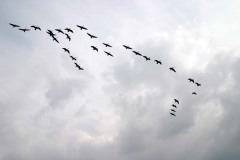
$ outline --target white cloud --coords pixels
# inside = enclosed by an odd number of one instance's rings
[[[120,159],[212,159],[219,159],[223,157],[230,159],[240,159],[238,146],[239,134],[239,118],[238,113],[239,81],[239,52],[238,29],[240,24],[238,20],[238,1],[207,1],[203,0],[195,1],[147,1],[91,1],[45,1],[37,2],[31,1],[23,3],[17,1],[3,2],[0,16],[2,20],[1,38],[0,71],[0,159],[105,159],[109,158]],[[64,28],[73,27],[72,41],[68,42],[63,35],[57,35],[61,44],[54,43],[46,33],[46,29]],[[42,31],[24,33],[8,25],[9,21],[25,27],[36,24],[42,27]],[[144,55],[150,56],[152,61],[146,62],[142,57],[137,57],[131,51],[123,49],[122,44],[129,45]],[[67,53],[63,52],[62,47],[69,48],[72,55],[77,57],[79,64],[83,67],[84,71],[77,70]],[[171,117],[169,113],[174,97],[180,100],[175,117]],[[75,24],[84,25],[88,28],[88,32],[96,35],[99,39],[89,39],[85,32],[78,29]],[[196,81],[201,83],[202,87],[197,87],[186,80],[192,76]],[[102,42],[110,43],[113,47],[108,49],[104,48]],[[99,49],[98,54],[91,49],[90,45],[96,45]],[[104,50],[110,51],[115,57],[108,57],[104,54]],[[156,65],[153,60],[162,59],[163,65]],[[176,67],[177,73],[169,71],[170,66]],[[197,91],[197,96],[191,96],[192,91]]]

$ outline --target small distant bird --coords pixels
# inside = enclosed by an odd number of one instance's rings
[[[176,112],[174,109],[171,109],[171,111]]]
[[[68,37],[65,38],[68,39],[70,41],[71,41],[71,37],[66,33],[64,34]]]
[[[177,108],[177,106],[173,104],[171,105],[176,108]]]
[[[91,40],[93,38],[97,38],[97,37],[88,33],[86,33],[90,36]]]
[[[82,68],[75,62],[76,67],[80,70],[85,70]]]
[[[196,92],[191,93],[194,95],[197,95]]]
[[[23,29],[18,29],[24,32],[29,31],[31,30],[29,29],[25,29],[27,28]]]
[[[76,26],[78,27],[82,30],[89,30],[83,26],[77,25]]]
[[[40,30],[41,32],[41,28],[37,26],[32,25],[31,27],[35,29],[33,30]]]
[[[135,53],[137,55],[142,56],[139,52],[135,51],[132,52]]]
[[[71,59],[76,61],[77,60],[76,57],[74,57],[70,55],[70,57],[73,58]]]
[[[173,116],[177,116],[175,114],[170,112],[170,114]]]
[[[9,23],[13,28],[17,27],[21,27],[20,26],[15,24]]]
[[[124,45],[122,46],[125,47],[127,49],[133,49],[131,47]]]
[[[98,53],[98,48],[94,46],[90,46],[94,49],[92,50],[96,50]]]
[[[108,52],[104,51],[107,55],[108,56],[112,56],[113,58],[113,55]]]
[[[179,105],[179,101],[176,99],[174,99],[175,103],[178,103]]]
[[[162,62],[158,60],[153,60],[157,63],[155,64],[161,64],[162,66]]]
[[[55,40],[58,44],[60,42],[56,39],[57,38],[53,36],[53,38],[52,36],[54,42]]]
[[[150,57],[142,56],[144,57],[146,61],[150,60]]]
[[[51,36],[53,37],[57,35],[55,34],[50,30],[47,30],[47,33]]]
[[[174,72],[175,72],[177,71],[173,68],[175,67],[170,67],[172,68],[168,68]]]
[[[61,29],[54,29],[59,33],[65,34]]]
[[[69,32],[74,33],[72,32],[74,31],[69,28],[65,28],[66,31]]]
[[[62,48],[64,51],[65,52],[69,53],[70,55],[70,53],[69,49],[65,48]]]
[[[194,83],[194,79],[190,78],[188,79],[190,83],[191,82]]]
[[[196,82],[195,84],[198,86],[201,86],[201,84]]]
[[[104,43],[102,44],[106,46],[104,47],[113,47],[111,45]]]

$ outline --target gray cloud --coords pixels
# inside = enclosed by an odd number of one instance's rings
[[[239,104],[238,99],[240,95],[238,82],[240,78],[239,67],[238,31],[236,29],[240,26],[235,15],[238,15],[237,1],[231,4],[224,1],[216,3],[207,1],[185,2],[179,3],[174,0],[168,2],[160,1],[124,1],[118,2],[89,0],[91,1],[74,1],[70,2],[60,1],[23,1],[3,1],[0,7],[1,28],[0,81],[0,159],[6,160],[23,159],[62,159],[114,159],[118,160],[139,159],[164,159],[169,160],[176,159],[180,160],[187,159],[205,160],[226,159],[239,160]],[[69,26],[75,30],[70,44],[63,36],[59,35],[60,44],[54,43],[45,33],[46,29],[64,28]],[[24,33],[12,28],[7,23],[16,23],[28,28],[33,24],[41,26],[43,31]],[[62,51],[62,47],[70,48],[71,54],[77,57],[79,63],[85,70],[81,72],[77,70],[68,55]],[[135,50],[150,57],[152,61],[146,62],[142,57],[137,57],[131,51],[123,49],[122,44],[130,45]],[[90,40],[85,33],[76,28],[76,24],[84,25],[90,29],[87,31],[99,36],[97,40]],[[175,97],[180,100],[177,110],[176,117],[171,117],[168,112]],[[113,47],[109,51],[114,54],[113,58],[104,56],[102,42],[110,43]],[[201,83],[203,87],[197,87],[186,80],[190,77]],[[97,45],[100,52],[96,53],[91,50],[90,45]],[[156,65],[153,60],[162,59],[163,65]],[[178,70],[176,74],[168,69],[173,66]],[[197,96],[190,95],[193,91],[197,92]],[[223,5],[227,12],[222,12]]]

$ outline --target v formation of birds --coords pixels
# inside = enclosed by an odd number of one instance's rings
[[[60,29],[55,29],[55,30],[58,34],[62,34],[65,35],[67,40],[71,41],[71,38],[70,33],[74,33],[72,29],[70,28],[65,28],[64,30]],[[80,70],[84,70],[77,62],[77,58],[72,56],[70,50],[67,48],[62,48],[64,52],[66,52],[72,60],[73,62],[74,60],[75,67],[79,69]],[[132,50],[132,51],[136,56],[140,56],[144,58],[146,62],[151,60],[151,58],[144,55],[143,55],[137,51],[134,51],[132,47],[125,45],[122,46],[127,50]],[[172,107],[170,110],[170,115],[175,116],[176,116],[176,111],[177,107],[180,103],[178,99],[174,99],[174,104],[173,102]],[[46,33],[57,43],[59,43],[59,42],[54,31],[47,29]],[[20,30],[24,32],[30,31],[30,29],[25,28],[21,28],[19,25],[15,24],[9,23],[13,28],[17,28]],[[196,84],[197,88],[198,87],[202,85],[200,83],[195,81],[192,77],[187,80],[191,83]],[[33,28],[36,32],[37,30],[41,31],[41,28],[38,26],[33,25],[29,27]],[[83,31],[83,30],[87,31],[88,30],[86,27],[78,25],[76,25],[79,29]],[[98,37],[92,34],[88,33],[87,34],[91,39],[95,38],[99,38]],[[114,55],[109,52],[105,51],[103,52],[108,56],[114,57]],[[153,61],[157,64],[163,65],[161,60],[155,60]],[[107,43],[102,43],[106,48],[111,47],[109,48],[113,47],[109,44]],[[91,46],[92,50],[98,52],[98,50],[97,46]],[[170,67],[169,70],[175,73],[176,73],[176,71],[174,67]],[[192,95],[197,95],[196,91],[192,92]]]

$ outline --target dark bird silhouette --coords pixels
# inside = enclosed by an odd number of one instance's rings
[[[175,114],[170,112],[170,114],[173,116],[177,116]]]
[[[47,30],[47,33],[51,36],[53,37],[57,35],[55,34],[50,30]]]
[[[135,51],[132,52],[135,53],[137,55],[142,56],[139,52]]]
[[[57,38],[53,36],[53,38],[52,36],[54,42],[55,40],[58,44],[60,42],[56,39]]]
[[[66,38],[67,39],[70,41],[71,41],[71,37],[66,33],[65,32]]]
[[[197,95],[196,92],[191,93],[194,95]]]
[[[35,29],[33,30],[40,30],[41,32],[41,28],[37,26],[32,25],[31,27]]]
[[[59,33],[65,34],[61,29],[54,29]]]
[[[83,26],[77,25],[76,26],[78,27],[82,30],[89,30]]]
[[[174,109],[171,109],[171,111],[176,112]]]
[[[133,49],[131,47],[124,45],[122,46],[125,47],[127,49]]]
[[[23,29],[18,29],[24,32],[29,31],[31,30],[29,29],[25,29],[27,28]]]
[[[196,82],[195,84],[198,86],[201,86],[201,84]]]
[[[113,55],[108,52],[104,51],[107,55],[108,56],[112,56],[113,58]]]
[[[98,53],[98,48],[94,46],[90,46],[94,49],[92,50],[96,50]]]
[[[90,36],[91,40],[93,38],[97,38],[97,37],[88,33],[86,33]]]
[[[104,43],[102,44],[106,46],[104,47],[113,47],[111,45]]]
[[[170,67],[172,68],[168,68],[174,72],[175,72],[177,71],[173,68],[175,67]]]
[[[188,79],[190,83],[191,82],[194,83],[194,79],[190,78]]]
[[[74,57],[70,55],[70,57],[73,58],[71,59],[76,61],[77,60],[76,57]]]
[[[179,105],[179,101],[176,99],[174,99],[175,103],[178,103]]]
[[[73,33],[73,31],[69,28],[65,28],[66,31],[69,32]]]
[[[153,60],[157,63],[155,64],[161,64],[162,66],[162,62],[158,60]]]
[[[13,28],[17,27],[21,27],[20,26],[15,24],[9,23]]]
[[[176,108],[177,108],[177,106],[173,104],[171,105]]]
[[[70,55],[70,53],[69,49],[65,48],[62,48],[64,51],[65,52],[69,53]]]
[[[144,57],[146,61],[150,60],[150,57],[142,56]]]
[[[76,67],[80,70],[85,70],[82,68],[75,62]]]

